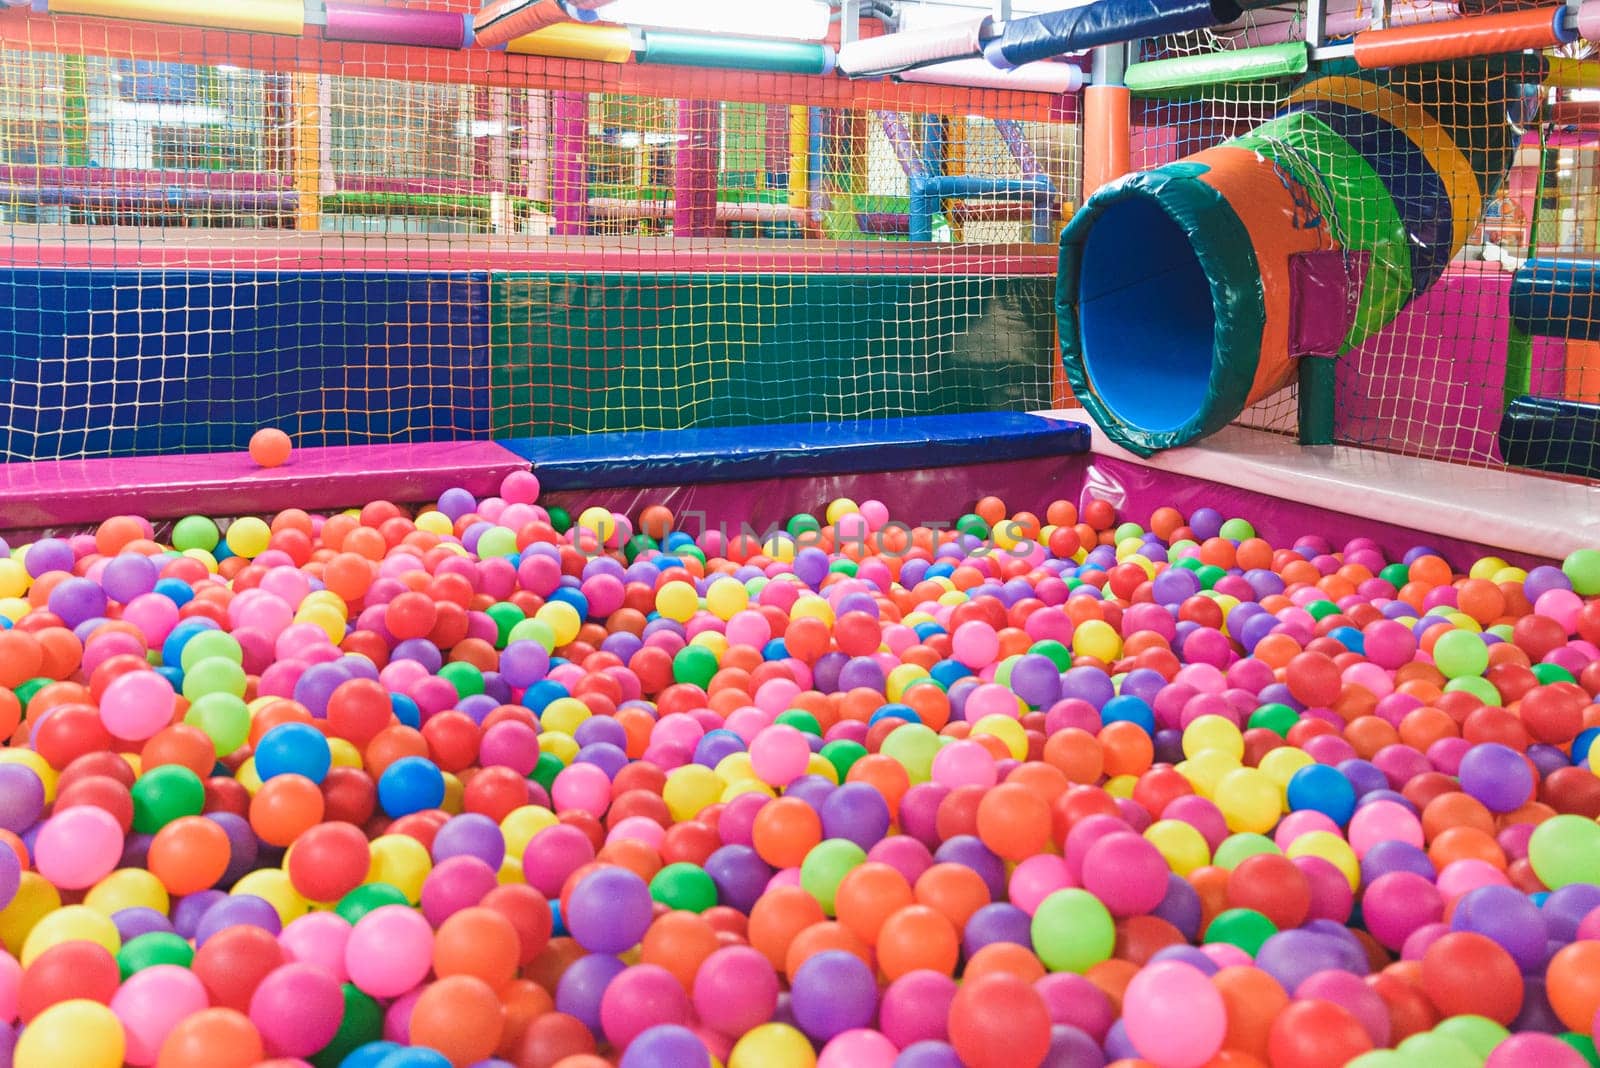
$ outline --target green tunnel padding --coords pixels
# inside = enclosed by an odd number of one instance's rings
[[[1143,456],[1217,431],[1242,410],[1257,368],[1266,314],[1261,278],[1247,229],[1219,191],[1199,179],[1206,167],[1182,162],[1122,180],[1094,195],[1062,232],[1056,304],[1064,369],[1074,394],[1113,441]]]

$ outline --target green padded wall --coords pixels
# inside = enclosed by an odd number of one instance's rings
[[[497,271],[490,279],[491,433],[499,437],[937,414],[979,410],[1027,410],[1050,406],[1053,351],[1053,277],[1045,276],[834,274],[543,274]]]

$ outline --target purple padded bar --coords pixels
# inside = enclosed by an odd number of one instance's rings
[[[446,489],[459,485],[478,496],[495,493],[503,476],[528,464],[493,442],[460,442],[297,448],[287,463],[276,469],[259,469],[244,452],[0,464],[0,529],[42,529],[99,522],[113,515],[137,513],[156,520],[192,514],[223,516],[270,513],[287,508],[324,509],[352,506],[379,499],[415,503],[431,501]]]
[[[329,0],[326,4],[327,22],[325,36],[331,40],[460,49],[471,43],[465,15],[435,11],[409,10]]]

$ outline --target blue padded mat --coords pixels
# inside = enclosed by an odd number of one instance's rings
[[[556,490],[716,482],[944,467],[1083,453],[1090,449],[1090,429],[1084,424],[1024,413],[1000,412],[851,421],[829,424],[796,424],[591,434],[574,436],[502,440],[499,444],[532,464],[544,487]]]

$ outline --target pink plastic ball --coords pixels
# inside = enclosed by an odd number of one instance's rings
[[[335,912],[312,912],[294,920],[286,926],[279,936],[279,942],[290,960],[320,967],[342,984],[349,978],[345,963],[346,947],[353,929],[351,925]]]
[[[1227,1011],[1221,994],[1205,974],[1188,963],[1165,961],[1145,966],[1130,982],[1123,999],[1123,1021],[1130,1041],[1142,1056],[1168,1068],[1198,1068],[1212,1058],[1221,1048],[1227,1029]]]
[[[316,1052],[333,1040],[343,1016],[344,1002],[340,984],[326,972],[312,965],[293,963],[280,966],[263,979],[250,999],[249,1016],[261,1034],[269,1053],[279,1056],[304,1057]]]
[[[1045,898],[1056,891],[1073,885],[1071,875],[1065,860],[1052,854],[1039,854],[1025,859],[1014,868],[1009,881],[1008,892],[1010,903],[1032,916]]]
[[[58,888],[72,890],[89,888],[116,869],[124,844],[124,835],[117,819],[104,809],[88,805],[78,805],[56,813],[41,826],[35,845],[35,863],[40,875]]]
[[[627,969],[615,977],[606,987],[600,1003],[600,1017],[603,1030],[608,1040],[619,1049],[625,1049],[639,1033],[659,1025],[687,1025],[691,1015],[689,998],[680,982],[666,968],[650,964],[638,964]]]
[[[892,1042],[879,1032],[866,1029],[855,1029],[838,1034],[825,1045],[816,1061],[816,1068],[892,1068],[898,1056],[899,1050]]]
[[[705,959],[696,975],[692,989],[693,1007],[704,1025],[727,1035],[738,1036],[770,1020],[777,1007],[779,981],[771,964],[759,951],[747,946],[731,946],[717,950]]]
[[[797,729],[786,725],[773,725],[763,729],[750,743],[751,770],[763,781],[775,787],[786,786],[804,774],[810,761],[811,751],[804,734]]]
[[[143,1066],[155,1063],[163,1042],[174,1027],[184,1019],[209,1007],[209,999],[203,983],[191,970],[175,965],[154,965],[130,975],[113,996],[109,1007],[122,1023],[127,1041],[125,1059],[130,1065]]]
[[[968,740],[959,740],[947,744],[936,753],[932,762],[931,774],[934,782],[952,789],[972,785],[986,787],[993,786],[997,780],[996,761],[991,752],[981,744]]]
[[[604,813],[611,800],[611,783],[605,772],[598,765],[587,763],[574,763],[564,769],[556,776],[551,793],[556,812],[576,811],[585,812],[597,817]]]
[[[373,997],[392,998],[411,990],[426,977],[431,967],[433,933],[423,915],[406,906],[391,905],[379,908],[363,917],[355,926],[346,944],[345,965],[351,980],[359,989]]]
[[[1420,820],[1406,807],[1394,801],[1378,800],[1360,807],[1351,818],[1348,828],[1348,843],[1359,858],[1363,858],[1371,848],[1383,841],[1399,841],[1421,848],[1426,844]]]

